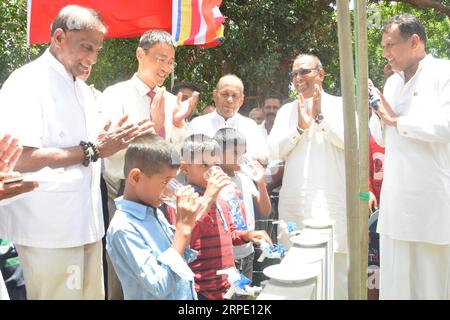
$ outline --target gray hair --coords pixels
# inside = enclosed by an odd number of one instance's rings
[[[96,10],[89,8],[83,7],[76,5],[68,5],[61,9],[55,18],[51,26],[51,37],[53,37],[55,31],[59,28],[65,31],[76,30],[97,30],[105,34],[107,30],[105,25],[100,15]]]
[[[226,74],[220,78],[216,85],[216,90],[219,90],[222,84],[222,82],[224,82],[231,79],[233,82],[233,80],[237,82],[238,82],[240,88],[241,88],[243,94],[244,92],[244,85],[242,81],[239,77],[234,74]]]
[[[320,69],[324,69],[323,68],[322,64],[319,58],[315,55],[311,54],[300,54],[295,58],[294,63],[299,60],[305,58],[312,58],[316,63],[316,67]]]
[[[144,49],[148,49],[157,44],[165,44],[169,45],[174,48],[176,48],[175,44],[170,34],[167,32],[163,30],[151,30],[147,31],[141,36],[138,47],[140,47]]]

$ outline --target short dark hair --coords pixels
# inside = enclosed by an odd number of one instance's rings
[[[423,43],[426,44],[427,38],[426,32],[424,27],[417,17],[408,13],[404,14],[398,15],[388,20],[385,24],[383,28],[383,33],[387,33],[393,26],[397,25],[399,29],[401,34],[405,38],[410,38],[413,34],[417,34]]]
[[[149,30],[144,33],[140,38],[138,47],[140,47],[144,49],[148,49],[152,47],[157,44],[166,44],[174,48],[176,48],[175,44],[170,34],[167,32],[163,30]]]
[[[237,130],[233,128],[223,128],[218,130],[214,136],[214,140],[218,143],[222,150],[225,150],[231,147],[242,146],[246,146],[246,139],[244,135]]]
[[[276,94],[268,94],[270,95],[266,95],[264,98],[263,102],[264,102],[269,99],[276,99],[280,101],[280,104],[282,100],[280,96]]]
[[[186,163],[192,164],[196,163],[196,159],[202,160],[204,158],[198,158],[205,156],[220,156],[221,152],[219,144],[213,139],[203,134],[194,134],[189,136],[185,139],[181,148],[181,156],[182,160]]]
[[[147,134],[139,137],[132,141],[128,147],[125,156],[124,173],[126,178],[133,168],[137,168],[149,176],[161,172],[162,168],[168,168],[175,169],[179,167],[180,159],[180,155],[171,144],[155,134]]]
[[[200,94],[200,88],[199,90],[198,86],[191,82],[177,82],[179,83],[175,83],[172,89],[172,94],[177,95],[180,90],[184,88],[190,89],[190,90],[199,92]]]
[[[51,37],[53,37],[55,31],[59,28],[65,31],[78,30],[97,30],[105,34],[106,32],[106,27],[100,15],[96,10],[89,8],[76,5],[68,5],[61,9],[57,15],[52,23],[51,28]]]

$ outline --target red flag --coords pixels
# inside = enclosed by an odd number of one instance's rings
[[[50,27],[54,18],[63,7],[70,4],[74,4],[95,9],[100,13],[108,29],[106,36],[108,38],[122,38],[138,36],[142,35],[146,31],[152,29],[161,29],[173,34],[172,31],[172,18],[180,19],[180,12],[183,23],[187,20],[182,16],[185,11],[181,11],[174,15],[173,12],[172,0],[53,0],[28,0],[28,44],[35,44],[46,43],[50,41]],[[217,44],[219,40],[223,38],[218,35],[223,34],[222,18],[218,9],[221,0],[200,0],[203,5],[200,15],[206,21],[210,21],[215,18],[217,23],[209,23],[208,28],[206,29],[203,43],[191,41],[185,43],[199,45],[204,44],[212,46]],[[191,35],[198,35],[198,26],[189,24],[189,28],[197,28],[192,30]],[[193,9],[197,8],[193,5]],[[182,25],[185,31],[185,26]]]

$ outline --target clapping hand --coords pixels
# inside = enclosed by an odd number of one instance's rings
[[[15,138],[11,138],[11,134],[5,134],[0,141],[0,172],[5,173],[11,172],[13,169],[22,152],[23,148],[17,144],[18,140]]]
[[[165,95],[164,97],[165,91],[165,87],[161,87],[156,93],[152,101],[150,108],[150,113],[151,119],[154,124],[154,128],[158,133],[163,127],[164,129],[165,119]]]
[[[199,100],[199,94],[196,90],[192,95],[191,97],[184,101],[182,101],[182,93],[180,92],[178,93],[177,98],[177,103],[173,111],[173,125],[177,127],[181,127],[183,126],[182,121],[190,116],[195,109]]]
[[[297,97],[298,107],[298,127],[299,127],[304,130],[308,128],[311,124],[312,123],[311,118],[308,111],[305,109],[304,102],[304,98],[303,96],[300,92]]]
[[[110,121],[108,121],[99,135],[96,142],[97,149],[98,149],[100,158],[108,157],[127,147],[129,143],[139,136],[148,133],[154,133],[154,124],[147,118],[135,124],[127,124],[128,115],[124,115],[113,128]]]
[[[14,138],[12,140],[10,135],[6,133],[0,141],[0,200],[10,198],[23,193],[29,192],[35,189],[39,185],[35,182],[27,182],[19,181],[10,183],[6,183],[7,180],[14,178],[20,177],[20,173],[12,171],[23,150],[23,148],[17,144],[18,140]]]
[[[313,102],[312,107],[309,114],[312,119],[316,119],[317,115],[321,113],[321,105],[322,91],[322,87],[320,83],[315,83],[314,86],[313,98]]]

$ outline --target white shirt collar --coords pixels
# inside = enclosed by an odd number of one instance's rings
[[[131,79],[132,84],[133,84],[138,91],[138,93],[142,96],[146,96],[149,91],[152,90],[152,89],[147,86],[137,75],[137,73],[135,73]],[[157,86],[153,89],[157,91],[159,87]]]
[[[240,116],[238,112],[235,113],[235,115],[227,120],[226,120],[219,114],[218,114],[216,110],[212,112],[213,117],[220,121],[220,122],[225,124],[228,125],[233,125],[237,123],[239,116]]]
[[[428,64],[433,58],[431,54],[428,54],[420,61],[417,69],[415,73],[408,82],[412,79],[420,72],[422,68]],[[398,73],[401,77],[404,81],[405,80],[404,71],[402,71]]]
[[[50,51],[50,48],[47,48],[43,55],[43,56],[47,61],[50,67],[53,69],[62,76],[68,80],[72,82],[74,82],[76,78],[70,73],[67,70],[63,64],[58,60],[56,58]]]

